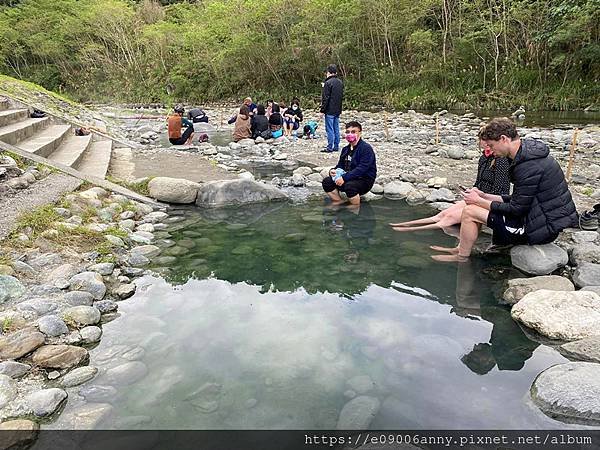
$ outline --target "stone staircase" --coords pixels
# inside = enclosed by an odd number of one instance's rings
[[[74,126],[51,117],[39,118],[30,118],[28,109],[15,106],[9,101],[0,99],[0,141],[13,145],[25,151],[35,154],[77,170],[82,173],[104,179],[108,171],[111,159],[113,142],[93,133],[86,136],[75,136]]]

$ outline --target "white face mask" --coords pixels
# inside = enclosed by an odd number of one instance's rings
[[[298,106],[297,105],[293,105],[292,108],[292,110],[297,110],[298,108]]]

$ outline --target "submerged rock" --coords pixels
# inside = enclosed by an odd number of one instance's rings
[[[68,373],[63,377],[61,382],[62,386],[66,388],[80,385],[94,378],[98,371],[97,367],[87,366],[83,366],[75,369]]]
[[[235,180],[217,181],[204,184],[199,190],[196,205],[204,207],[219,207],[233,205],[256,203],[278,200],[286,200],[288,197],[284,192],[273,186],[260,183],[255,181],[243,179]]]
[[[535,404],[546,414],[553,418],[570,423],[574,422],[589,425],[596,425],[600,423],[600,364],[584,362],[574,362],[556,365],[542,372],[535,380],[530,390],[531,397]]]
[[[513,318],[543,335],[552,339],[573,340],[600,335],[600,296],[592,292],[584,291],[559,291],[539,290],[526,295],[510,310]]]
[[[373,419],[380,409],[380,401],[376,398],[368,396],[359,396],[354,398],[345,404],[339,416],[336,429],[341,430],[364,430],[368,429]]]

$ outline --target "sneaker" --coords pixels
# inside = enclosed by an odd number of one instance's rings
[[[598,229],[600,222],[600,204],[594,207],[594,210],[589,211],[585,211],[584,213],[579,216],[579,225],[582,230],[595,231]]]
[[[321,149],[320,152],[328,153],[333,152],[333,150],[328,148],[323,148],[325,149]]]

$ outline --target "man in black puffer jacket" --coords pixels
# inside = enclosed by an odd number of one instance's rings
[[[509,169],[510,179],[514,186],[512,195],[501,196],[484,193],[475,188],[467,190],[463,195],[466,204],[461,219],[460,241],[457,248],[431,247],[437,251],[443,251],[451,254],[433,256],[434,259],[442,261],[459,261],[469,257],[482,224],[487,224],[493,231],[493,242],[500,245],[545,244],[554,241],[562,230],[568,227],[576,226],[578,218],[575,206],[561,167],[549,154],[549,148],[544,142],[533,139],[520,139],[514,123],[506,118],[496,118],[481,129],[479,135],[482,144],[490,148],[495,157],[508,157],[512,162]]]

